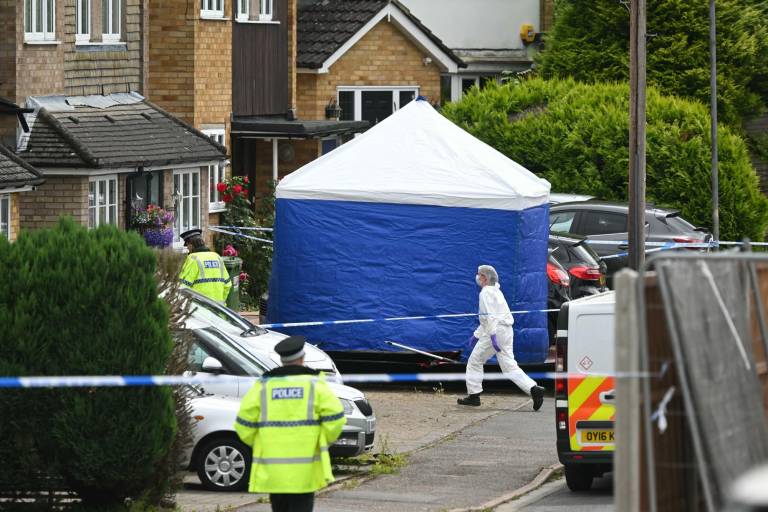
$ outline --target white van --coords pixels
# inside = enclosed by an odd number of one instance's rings
[[[613,376],[615,367],[614,356],[615,337],[614,329],[615,291],[603,293],[564,303],[558,316],[555,369],[556,375],[555,386],[557,449],[560,462],[564,465],[567,485],[573,491],[584,491],[590,489],[594,477],[598,477],[612,470],[614,443],[615,397]]]

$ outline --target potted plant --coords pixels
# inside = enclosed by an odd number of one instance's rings
[[[132,228],[141,233],[148,246],[163,248],[171,245],[174,237],[173,229],[174,215],[157,205],[149,204],[145,209],[133,209],[131,224]]]

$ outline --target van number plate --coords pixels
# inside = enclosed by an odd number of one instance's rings
[[[581,437],[582,443],[614,443],[614,430],[586,430],[581,432]]]

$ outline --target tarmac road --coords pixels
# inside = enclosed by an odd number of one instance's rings
[[[607,474],[603,478],[595,479],[592,489],[587,492],[574,493],[568,489],[565,482],[562,478],[553,482],[548,483],[535,491],[515,501],[503,505],[495,509],[495,512],[556,512],[561,511],[566,512],[611,512],[615,510],[613,496],[613,481],[612,474]]]

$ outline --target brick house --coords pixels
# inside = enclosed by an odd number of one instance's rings
[[[21,194],[33,193],[36,187],[42,185],[45,181],[39,171],[18,157],[0,141],[0,237],[13,241],[18,235],[20,230],[18,209]],[[0,124],[15,126],[17,117],[22,129],[29,130],[23,115],[28,110],[19,107],[6,99],[0,97]]]
[[[286,115],[281,103],[274,103],[273,108],[259,115],[239,115],[237,101],[234,105],[232,132],[251,145],[245,154],[232,153],[237,174],[248,172],[258,186],[257,192],[264,193],[266,182],[279,179],[333,149],[419,95],[424,95],[436,102],[440,101],[440,73],[455,71],[464,64],[396,0],[329,0],[325,1],[291,0],[288,13],[289,101],[292,108]],[[296,7],[297,15],[293,20],[290,16]]]
[[[298,28],[297,80],[298,110],[309,119],[323,119],[327,104],[335,102],[341,107],[341,119],[365,120],[374,125],[419,95],[424,96],[434,103],[441,102],[441,74],[458,72],[466,64],[397,0],[332,0],[320,2],[302,2],[299,9]]]
[[[223,146],[229,146],[230,117],[232,109],[232,45],[233,23],[252,22],[250,12],[235,12],[233,0],[202,0],[198,5],[187,0],[148,0],[149,7],[148,49],[149,55],[147,96],[154,103],[188,123]],[[227,177],[228,166],[215,164],[208,168],[208,194],[206,199],[209,225],[220,225],[220,214],[226,208],[215,186]],[[210,232],[205,232],[208,242],[212,242]],[[250,9],[250,3],[242,6]]]
[[[50,227],[62,213],[69,215],[85,225],[92,226],[109,223],[128,228],[131,208],[140,208],[151,202],[175,210],[177,217],[176,231],[206,225],[208,203],[199,199],[208,196],[208,166],[222,163],[226,157],[223,148],[194,128],[144,99],[148,74],[148,0],[65,0],[42,2],[35,0],[0,0],[0,94],[35,110],[27,117],[31,132],[17,138],[17,155],[41,171],[46,180],[36,193],[21,196],[19,202],[20,228]],[[11,128],[0,124],[0,137],[12,137]]]

